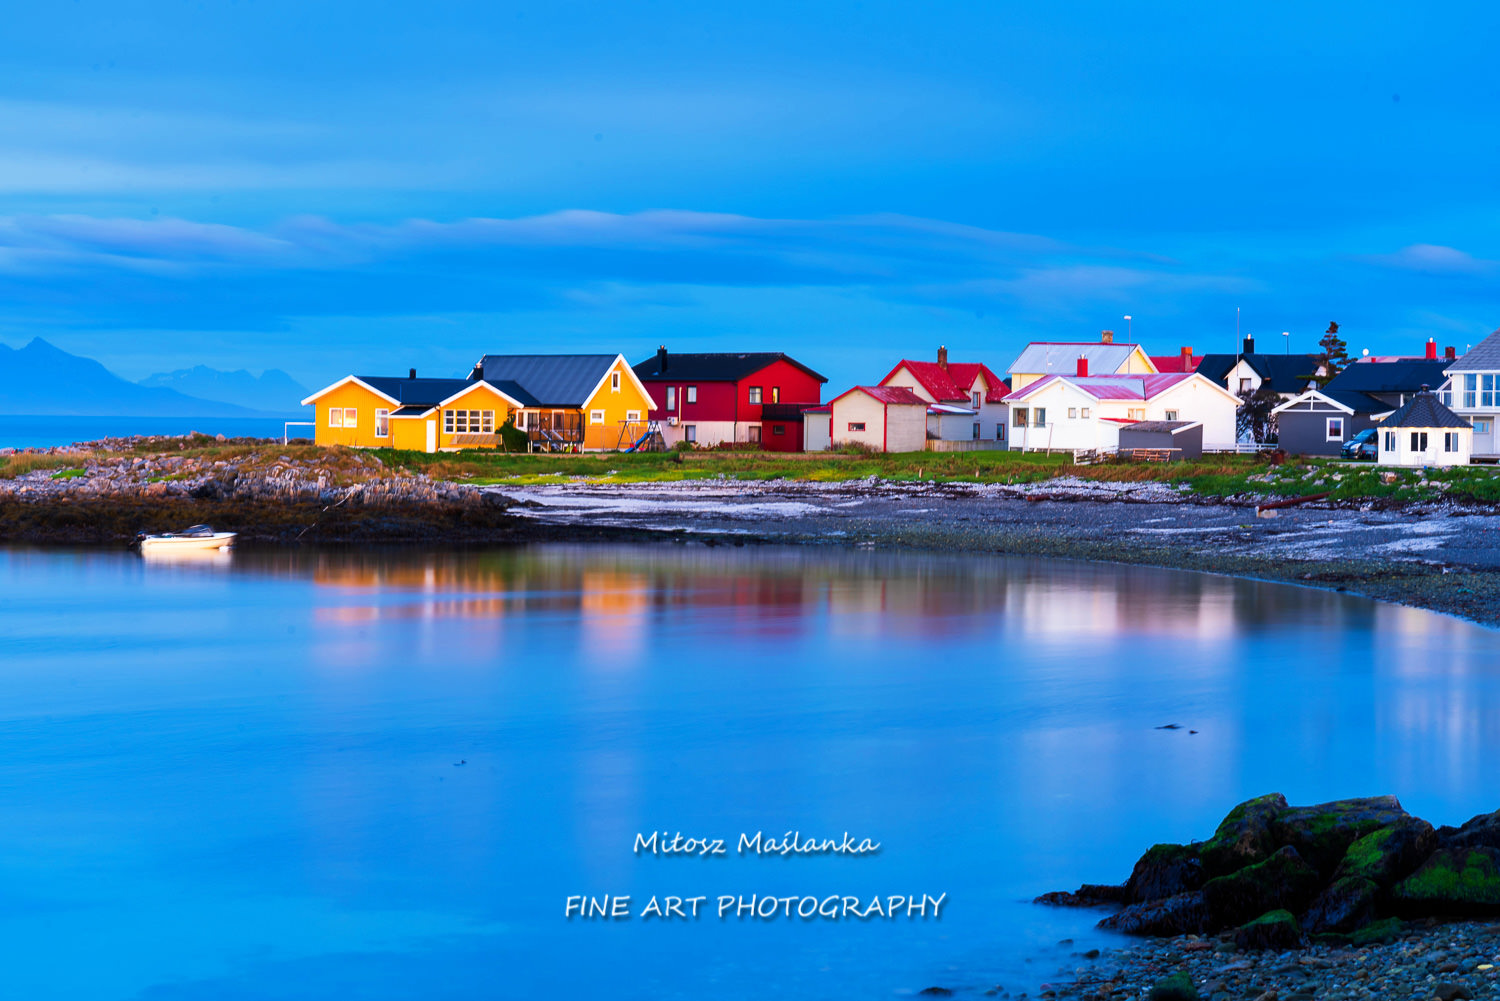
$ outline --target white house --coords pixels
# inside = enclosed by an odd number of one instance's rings
[[[907,452],[924,450],[926,446],[926,423],[928,403],[906,387],[856,386],[828,403],[831,414],[830,437],[834,448],[850,443],[861,444],[882,452]]]
[[[1497,330],[1455,361],[1446,371],[1449,379],[1440,392],[1441,401],[1469,422],[1473,429],[1473,455],[1493,456],[1500,452],[1500,436],[1496,436],[1496,423],[1500,418],[1500,330]]]
[[[1473,451],[1474,429],[1469,422],[1441,403],[1432,392],[1423,392],[1414,397],[1378,425],[1379,446],[1377,460],[1380,464],[1404,466],[1447,466],[1468,464]]]
[[[1007,409],[1003,401],[1008,390],[1003,380],[983,363],[949,363],[946,347],[939,347],[936,363],[902,359],[881,382],[882,386],[907,388],[929,404],[926,427],[928,438],[946,442],[972,442],[967,448],[1004,448],[1008,423]]]
[[[1196,373],[1132,375],[1050,375],[1006,396],[1012,420],[1011,449],[1116,449],[1120,426],[1142,421],[1190,421],[1202,423],[1203,448],[1230,447],[1235,440],[1236,410],[1240,401],[1223,387]]]

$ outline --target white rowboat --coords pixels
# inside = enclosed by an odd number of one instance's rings
[[[217,532],[207,525],[197,525],[176,533],[147,534],[143,533],[136,538],[143,552],[150,550],[162,551],[169,550],[216,550],[232,547],[236,538],[236,532]]]

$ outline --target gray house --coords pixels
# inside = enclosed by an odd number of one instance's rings
[[[1444,370],[1452,360],[1427,357],[1362,359],[1351,364],[1321,389],[1310,389],[1278,406],[1273,412],[1277,417],[1280,447],[1291,454],[1339,456],[1342,445],[1359,432],[1375,426],[1426,388],[1434,388],[1442,384]]]
[[[1191,460],[1200,458],[1203,450],[1203,427],[1201,422],[1179,421],[1144,421],[1120,427],[1118,450],[1122,453],[1137,449],[1164,450],[1175,450],[1171,458],[1175,460]]]

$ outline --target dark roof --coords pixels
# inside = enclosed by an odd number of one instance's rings
[[[417,417],[432,411],[432,405],[411,405],[409,406],[402,406],[393,411],[390,416],[395,417]]]
[[[1472,428],[1471,424],[1444,405],[1430,392],[1418,394],[1380,423],[1379,427],[1384,428],[1408,427],[1413,428],[1437,428],[1441,427]]]
[[[468,380],[462,379],[409,378],[378,376],[355,376],[363,383],[405,405],[417,405],[432,406],[467,388]]]
[[[666,369],[660,368],[661,357],[658,353],[632,367],[640,380],[691,380],[707,382],[722,381],[734,382],[749,376],[778,361],[784,361],[806,373],[817,381],[827,383],[826,378],[784,353],[777,352],[723,353],[692,353],[678,354],[669,352],[666,357]]]
[[[1393,409],[1392,405],[1360,391],[1336,388],[1337,378],[1326,387],[1318,391],[1324,396],[1358,413],[1372,414],[1389,412]]]
[[[1500,370],[1500,329],[1489,335],[1482,341],[1448,366],[1452,371],[1493,371]]]
[[[1346,390],[1367,393],[1400,393],[1407,394],[1419,392],[1424,386],[1434,389],[1442,385],[1446,378],[1443,372],[1453,364],[1445,359],[1404,358],[1390,361],[1357,361],[1349,365],[1327,384],[1326,389]]]
[[[618,355],[484,355],[469,378],[481,378],[529,406],[549,406],[575,408],[584,406],[593,390],[602,382]],[[522,392],[512,392],[511,385]]]
[[[1245,361],[1271,389],[1279,393],[1297,393],[1306,390],[1312,374],[1322,362],[1322,356],[1313,354],[1205,354],[1196,372],[1234,391],[1237,387],[1228,387],[1225,381],[1238,360]]]
[[[1125,426],[1122,430],[1151,433],[1174,433],[1195,427],[1201,426],[1201,422],[1185,421],[1141,421]]]

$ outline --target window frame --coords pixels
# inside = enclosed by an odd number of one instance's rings
[[[1005,441],[1006,427],[1005,422],[996,422],[996,430],[995,441]]]
[[[1020,428],[1024,428],[1029,426],[1029,408],[1021,407],[1019,408],[1012,408],[1012,422],[1015,427]]]
[[[675,386],[667,386],[665,392],[665,403],[664,410],[668,412],[675,412],[677,408],[677,395]]]
[[[1419,452],[1425,454],[1429,445],[1427,432],[1423,431],[1411,431],[1409,441],[1411,452]]]
[[[328,412],[327,419],[329,428],[343,428],[343,407],[328,407]]]
[[[351,407],[344,407],[344,418],[343,428],[358,428],[358,409]]]
[[[640,423],[642,419],[641,411],[637,410],[628,410],[626,413],[626,424],[636,423]]]
[[[611,373],[611,392],[620,392],[621,388],[621,377],[620,373],[616,371]]]
[[[589,422],[590,426],[603,426],[605,422],[605,411],[601,409],[595,409],[589,411]]]
[[[693,424],[684,425],[684,440],[693,443],[697,443],[697,426]]]
[[[761,424],[751,424],[747,426],[747,443],[759,444],[762,440],[761,429]]]
[[[1345,420],[1343,416],[1325,417],[1325,440],[1330,442],[1335,441],[1342,442],[1344,439],[1344,434]],[[1337,426],[1337,432],[1334,431]]]
[[[389,408],[376,408],[375,415],[374,435],[378,438],[390,438],[390,433],[389,420],[390,412]]]
[[[866,432],[866,422],[851,422],[853,421],[847,423],[847,429],[849,433],[862,433]]]
[[[1456,453],[1460,451],[1459,446],[1459,437],[1456,431],[1444,432],[1444,446],[1443,451],[1446,453]]]
[[[687,404],[697,404],[697,385],[690,385],[685,388],[685,398],[684,402]]]
[[[747,402],[752,405],[760,405],[763,401],[763,387],[759,386],[749,386],[747,389]]]

